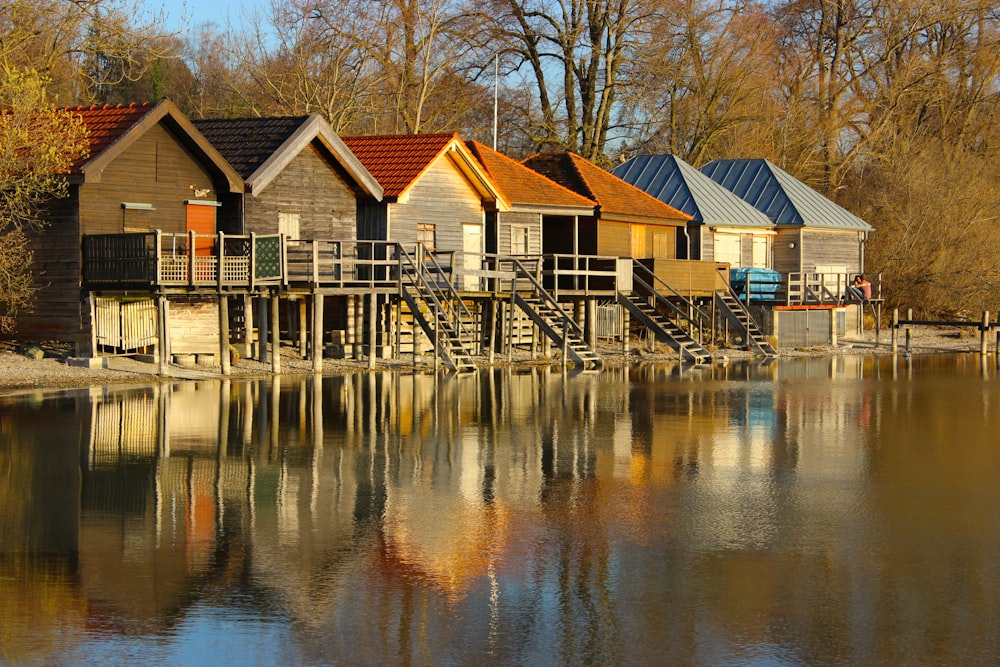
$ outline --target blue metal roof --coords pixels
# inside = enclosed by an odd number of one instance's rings
[[[867,222],[854,215],[765,159],[714,160],[701,168],[701,172],[767,215],[777,225],[795,225],[807,227],[868,231],[874,230]]]
[[[692,216],[694,222],[715,226],[772,227],[774,223],[765,215],[679,158],[674,155],[638,155],[613,169],[614,175],[658,198],[665,203]]]

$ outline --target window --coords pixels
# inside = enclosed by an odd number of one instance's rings
[[[436,225],[428,223],[417,223],[417,242],[424,245],[425,250],[428,252],[434,252],[436,248],[435,238],[436,234]]]
[[[511,254],[517,256],[528,255],[528,227],[511,227]]]
[[[761,268],[765,269],[769,268],[769,246],[768,237],[758,235],[753,237],[752,246],[752,266],[755,268]]]
[[[716,233],[714,239],[714,261],[721,263],[728,263],[734,267],[738,267],[742,266],[741,250],[741,240],[739,235],[731,234]]]
[[[284,235],[287,239],[298,240],[300,237],[300,214],[296,212],[278,212],[278,232]]]

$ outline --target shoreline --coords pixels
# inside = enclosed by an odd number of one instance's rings
[[[67,350],[55,344],[39,344],[45,352],[45,358],[32,359],[19,352],[17,342],[4,340],[0,344],[0,392],[6,393],[32,389],[53,390],[100,386],[136,385],[170,381],[229,378],[248,379],[274,376],[268,364],[242,358],[234,363],[230,376],[222,376],[220,366],[170,366],[168,376],[157,376],[157,366],[127,357],[108,357],[107,368],[72,367],[66,362]],[[883,331],[877,342],[873,331],[866,331],[861,335],[843,336],[838,344],[780,350],[779,359],[868,354],[891,354],[891,333]],[[980,335],[948,327],[912,329],[910,354],[926,354],[980,352]],[[677,362],[677,354],[664,344],[657,344],[655,351],[650,351],[645,341],[635,340],[626,356],[619,345],[598,345],[606,369],[642,363]],[[475,359],[480,368],[530,367],[560,367],[559,359],[531,359],[527,352],[518,351],[511,362],[498,356],[492,365],[484,358]],[[327,358],[321,375],[338,375],[370,372],[367,359],[333,359]],[[293,347],[282,349],[282,377],[314,375],[310,359],[301,360]],[[415,365],[412,360],[379,360],[374,372],[403,370],[417,372],[434,372],[433,359],[426,355]],[[713,351],[713,363],[756,358],[743,349],[720,348]],[[994,343],[990,340],[989,351],[994,352]],[[899,347],[902,354],[904,343],[900,342]]]

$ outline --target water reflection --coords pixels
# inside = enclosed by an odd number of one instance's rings
[[[696,368],[662,365],[567,376],[547,370],[500,370],[462,377],[386,373],[257,382],[209,382],[0,397],[0,659],[6,664],[71,664],[115,661],[258,664],[490,663],[986,663],[998,647],[997,486],[1000,456],[993,445],[1000,399],[995,371],[965,356],[907,359],[844,357]]]

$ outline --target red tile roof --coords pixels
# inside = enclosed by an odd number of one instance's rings
[[[460,140],[457,134],[443,134],[436,134],[349,136],[341,136],[342,140],[383,188],[385,197],[398,197],[418,178],[453,140]]]
[[[148,103],[116,105],[66,107],[64,110],[80,117],[88,129],[89,135],[89,156],[79,160],[70,168],[77,173],[85,163],[96,157],[116,141],[157,105]]]
[[[468,141],[466,144],[511,203],[592,208],[596,206],[596,202],[578,194],[495,150],[475,141]]]
[[[639,216],[645,218],[658,218],[664,220],[663,224],[680,224],[692,217],[666,204],[574,153],[566,152],[553,154],[540,154],[527,158],[523,164],[568,188],[600,203],[602,216],[613,215]]]

